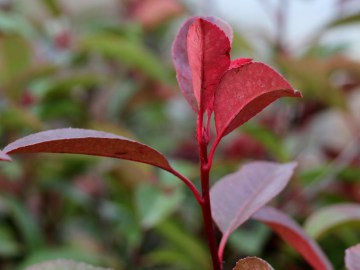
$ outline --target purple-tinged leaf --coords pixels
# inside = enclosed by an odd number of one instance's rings
[[[80,262],[76,262],[71,260],[56,259],[56,260],[49,261],[41,263],[38,264],[27,268],[24,270],[112,270],[109,268],[103,268],[97,267]]]
[[[173,64],[174,64],[177,76],[177,80],[180,88],[185,98],[188,102],[193,110],[197,113],[198,109],[197,102],[194,95],[192,83],[192,77],[190,68],[189,63],[187,49],[187,36],[189,28],[196,18],[197,17],[192,17],[187,20],[181,27],[175,39],[173,44],[172,51]]]
[[[233,269],[234,270],[273,270],[273,269],[270,264],[269,264],[265,261],[257,257],[247,257],[238,261],[236,265]]]
[[[358,244],[356,245],[351,247],[345,250],[345,262],[347,270],[360,270],[360,244]]]
[[[233,31],[231,26],[225,21],[217,17],[207,16],[203,18],[204,19],[216,25],[224,32],[228,39],[231,45],[233,38]]]
[[[65,129],[57,129],[36,133],[20,139],[10,144],[3,149],[4,155],[19,153],[68,153],[110,157],[136,161],[153,165],[161,168],[165,170],[174,172],[167,160],[163,155],[152,148],[140,143],[114,134],[92,130],[67,128]]]
[[[252,62],[236,68],[229,69],[224,75],[221,80],[216,91],[214,104],[215,120],[217,135],[220,138],[226,135],[253,117],[267,106],[276,100],[281,97],[301,97],[301,93],[293,89],[291,85],[287,82],[285,78],[272,68],[262,63]]]
[[[11,161],[10,155],[9,157],[7,154],[0,150],[0,161]]]
[[[230,64],[230,41],[222,30],[214,24],[201,18],[197,18],[189,27],[187,38],[187,49],[190,68],[192,74],[193,86],[193,91],[199,107],[203,111],[208,110],[212,111],[214,94],[221,77],[228,68]]]
[[[232,30],[230,26],[225,22],[217,18],[213,17],[192,17],[185,22],[181,27],[177,35],[173,44],[172,51],[173,62],[176,70],[178,83],[181,90],[185,98],[191,106],[194,111],[197,112],[200,104],[195,97],[193,85],[193,79],[194,75],[191,70],[190,66],[188,48],[188,39],[189,29],[192,24],[197,20],[201,20],[205,22],[209,25],[211,25],[212,32],[216,31],[220,34],[222,38],[221,40],[224,44],[219,43],[218,45],[228,45],[230,51],[230,45],[232,38]],[[205,47],[209,50],[212,51],[216,50],[218,46],[214,46],[210,43],[211,47],[207,46]],[[229,67],[227,66],[222,72],[219,76]],[[198,54],[194,56],[199,57]],[[204,33],[208,35],[210,33]],[[223,57],[221,55],[220,59]],[[223,38],[225,35],[225,39]],[[207,45],[209,45],[207,41]]]
[[[266,224],[268,226],[277,233],[280,237],[301,254],[306,261],[316,270],[332,270],[333,268],[325,255],[316,242],[309,237],[302,229],[299,225],[288,216],[282,212],[271,207],[265,207],[255,213],[252,218]]]
[[[221,249],[225,246],[227,240],[230,234],[253,215],[257,211],[269,202],[273,198],[284,189],[292,176],[297,164],[296,162],[281,164],[263,161],[256,161],[245,165],[238,171],[223,178],[214,184],[211,190],[211,204],[213,217],[216,223],[223,234],[221,242]]]
[[[312,237],[316,239],[320,237],[327,232],[333,228],[345,223],[351,222],[355,221],[360,222],[360,204],[349,204],[339,204],[332,206],[327,207],[317,211],[308,217],[304,225],[305,231]]]

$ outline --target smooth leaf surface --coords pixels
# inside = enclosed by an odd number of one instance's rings
[[[9,157],[7,154],[0,150],[0,161],[11,161],[10,155]]]
[[[2,156],[17,153],[66,153],[81,154],[110,157],[136,161],[156,166],[168,171],[173,171],[169,163],[164,156],[152,148],[140,143],[114,134],[92,130],[67,128],[61,129],[50,130],[33,134],[15,141],[4,148]]]
[[[55,261],[51,261],[38,264],[31,267],[26,268],[26,270],[111,270],[108,268],[104,268],[96,267],[83,263],[73,261],[69,260],[53,260]]]
[[[358,244],[356,245],[351,247],[345,250],[345,262],[347,270],[359,270],[360,268],[360,244]]]
[[[316,212],[309,216],[304,225],[305,230],[311,237],[316,238],[320,237],[328,231],[337,226],[350,222],[355,221],[360,222],[360,204],[351,204],[340,204],[324,208]]]
[[[188,34],[190,26],[195,22],[193,21],[200,19],[200,17],[192,17],[184,22],[176,36],[172,48],[172,57],[174,66],[176,71],[177,79],[180,88],[185,98],[188,102],[194,111],[197,112],[199,108],[197,100],[194,93],[193,86],[193,77],[191,72],[188,54]],[[225,22],[217,18],[213,17],[204,17],[203,19],[219,27],[227,37],[229,43],[231,42],[233,35],[231,27]]]
[[[300,92],[296,91],[286,80],[285,78],[272,68],[262,63],[252,62],[247,64],[246,63],[236,68],[230,69],[225,73],[220,82],[215,94],[215,102],[214,107],[217,136],[221,138],[246,122],[274,101],[281,97],[301,97]]]
[[[216,87],[219,82],[222,75],[228,68],[230,64],[230,42],[227,36],[219,27],[212,23],[201,18],[197,18],[189,27],[187,38],[187,49],[189,64],[192,76],[193,88],[194,94],[198,105],[202,111],[208,110],[212,111],[214,94]]]
[[[257,257],[246,257],[246,258],[239,260],[233,270],[273,270],[273,269],[270,264],[269,264],[265,261]]]
[[[288,216],[282,212],[271,207],[265,207],[255,213],[255,214],[252,218],[259,221],[264,223],[277,233],[280,237],[301,254],[308,263],[316,270],[329,270],[333,269],[329,261],[323,252],[314,240],[311,239],[302,229],[299,225]]]
[[[222,245],[225,245],[228,238],[231,233],[247,220],[258,210],[266,204],[280,192],[284,189],[292,176],[297,164],[296,162],[281,164],[263,161],[256,161],[245,165],[238,171],[225,177],[217,182],[211,189],[211,194],[212,212],[214,220],[223,234]]]

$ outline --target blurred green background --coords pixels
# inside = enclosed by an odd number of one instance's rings
[[[141,141],[166,154],[175,166],[198,185],[199,178],[197,148],[195,140],[195,116],[180,94],[171,60],[171,44],[182,22],[191,15],[217,15],[226,20],[236,17],[236,9],[229,15],[223,10],[235,9],[230,1],[134,0],[84,0],[80,1],[58,0],[0,0],[0,148],[20,137],[42,130],[63,127],[89,128],[111,132]],[[68,258],[117,269],[149,270],[156,269],[190,270],[211,268],[199,207],[189,191],[173,176],[146,165],[112,159],[70,155],[42,155],[16,155],[13,163],[0,163],[0,270],[22,269],[31,264],[56,258]],[[303,224],[310,214],[324,207],[341,202],[360,203],[360,57],[353,48],[360,45],[345,39],[323,38],[332,33],[345,33],[354,27],[360,28],[360,8],[357,0],[328,1],[326,5],[336,11],[330,19],[301,41],[301,49],[291,46],[286,31],[291,17],[288,6],[301,1],[305,9],[317,0],[257,0],[259,10],[251,9],[257,17],[256,12],[268,13],[268,23],[273,30],[269,32],[260,25],[242,24],[241,16],[228,22],[234,27],[232,57],[250,57],[276,67],[305,97],[301,100],[280,100],[228,137],[221,145],[215,158],[212,177],[213,181],[234,170],[247,160],[262,159],[282,162],[297,160],[300,166],[292,182],[273,203]],[[277,269],[310,269],[301,258],[266,227],[254,221],[250,221],[233,235],[226,251],[225,268],[231,270],[238,258],[250,255],[260,256],[268,261]],[[317,239],[337,269],[343,269],[344,249],[360,241],[359,216],[351,222],[326,231]],[[242,12],[247,9],[247,1],[243,1]]]

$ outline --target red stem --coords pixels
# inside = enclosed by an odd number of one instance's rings
[[[197,134],[199,145],[200,158],[201,170],[201,182],[203,203],[201,204],[204,223],[205,231],[208,241],[210,252],[212,258],[213,270],[222,270],[222,266],[217,253],[218,249],[214,227],[213,222],[211,210],[210,197],[210,192],[209,175],[211,167],[211,162],[208,158],[207,148],[209,135],[209,131],[207,126],[204,131],[203,124],[203,114],[200,113],[198,118],[197,127]],[[205,136],[207,139],[203,140]]]

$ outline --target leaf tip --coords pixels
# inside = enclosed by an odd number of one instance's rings
[[[0,150],[0,161],[5,161],[10,162],[12,161],[11,157],[4,152]]]
[[[303,96],[301,92],[299,90],[295,89],[294,90],[294,97],[303,98]]]

